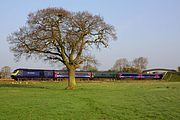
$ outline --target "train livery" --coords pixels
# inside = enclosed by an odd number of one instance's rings
[[[85,71],[76,71],[75,76],[76,78],[81,79],[86,79],[93,80],[100,79],[104,78],[117,80],[124,79],[161,79],[163,76],[163,74],[152,74],[134,73],[130,73],[114,72],[110,72],[104,71],[106,72],[100,71],[95,72]],[[52,70],[34,69],[17,69],[12,73],[11,77],[16,80],[43,80],[54,79],[52,80],[65,79],[69,77],[69,76],[67,71],[57,70]]]
[[[68,78],[69,76],[67,71],[57,70],[51,70],[35,69],[17,69],[11,74],[11,78],[17,80],[33,80],[31,79],[38,80],[46,80],[51,79],[55,80],[60,79]],[[78,78],[87,79],[91,79],[92,77],[92,72],[86,72],[82,71],[80,72],[76,72],[75,77]]]
[[[75,75],[76,78],[92,78],[92,72],[90,72],[78,71],[80,72],[76,72]],[[68,72],[66,71],[60,71],[62,70],[58,71],[56,71],[58,70],[54,71],[54,78],[68,78],[69,76]]]
[[[163,74],[156,74],[158,73],[154,74],[146,74],[138,73],[140,74],[134,73],[118,73],[118,77],[116,78],[123,79],[129,79],[127,78],[132,79],[161,79],[163,76]]]

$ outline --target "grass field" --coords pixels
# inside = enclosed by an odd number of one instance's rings
[[[176,81],[180,82],[180,73],[175,73],[169,72],[164,76],[163,80],[168,81],[172,82],[170,81]]]
[[[134,82],[96,82],[92,83],[84,82],[78,83],[78,89],[74,91],[64,90],[66,86],[66,82],[17,82],[8,81],[10,82],[2,81],[0,83],[0,120],[136,120],[180,120],[180,82],[166,82],[156,81]]]

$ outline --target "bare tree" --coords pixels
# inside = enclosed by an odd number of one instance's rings
[[[97,67],[89,64],[84,66],[81,68],[85,71],[98,71]]]
[[[146,68],[146,67],[148,63],[148,59],[143,57],[138,57],[140,58],[135,58],[133,61],[133,65],[137,68],[141,70]]]
[[[1,77],[4,78],[10,78],[11,74],[11,68],[9,66],[5,66],[1,68]]]
[[[97,60],[96,60],[94,56],[88,55],[87,55],[82,59],[84,59],[83,62],[84,60],[83,70],[89,71],[92,70],[97,70],[96,65],[98,65],[99,64]]]
[[[127,66],[129,67],[124,67],[122,70],[122,72],[137,73],[140,73],[141,72],[140,69],[133,66]]]
[[[19,59],[22,55],[28,58],[33,57],[31,56],[42,58],[40,59],[56,62],[60,62],[64,64],[67,68],[69,73],[68,85],[67,89],[75,89],[76,87],[75,75],[75,71],[83,62],[83,54],[88,50],[93,47],[101,48],[101,46],[108,47],[109,40],[113,40],[117,38],[114,27],[106,23],[102,17],[98,15],[93,15],[88,12],[71,12],[61,8],[46,8],[48,9],[43,9],[33,13],[29,13],[27,23],[24,27],[22,27],[17,31],[11,34],[8,38],[8,40],[11,46],[10,48],[14,53],[15,58]]]
[[[119,71],[123,71],[123,69],[129,66],[129,63],[127,59],[125,58],[121,58],[117,60],[116,61],[112,69],[112,70]]]

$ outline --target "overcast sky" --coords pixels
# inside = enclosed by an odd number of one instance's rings
[[[0,68],[6,65],[12,67],[12,69],[19,68],[38,68],[53,69],[57,69],[62,67],[62,65],[51,65],[40,60],[26,60],[22,59],[20,62],[16,63],[14,60],[13,54],[9,51],[9,46],[6,40],[7,36],[11,33],[15,31],[26,23],[27,16],[30,12],[34,12],[40,9],[51,7],[62,7],[65,9],[72,11],[89,11],[90,13],[99,15],[103,16],[106,22],[114,26],[115,26],[117,32],[118,40],[110,42],[110,47],[107,49],[102,49],[101,51],[97,51],[93,50],[92,54],[96,57],[100,64],[98,67],[101,70],[106,70],[111,68],[116,60],[120,58],[127,58],[128,60],[132,60],[140,56],[147,57],[149,62],[148,68],[171,68],[176,69],[180,64],[180,0],[1,0],[0,3]]]

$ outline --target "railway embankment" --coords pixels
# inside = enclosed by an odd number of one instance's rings
[[[168,81],[180,82],[180,73],[178,72],[167,72],[163,78],[163,80]]]

